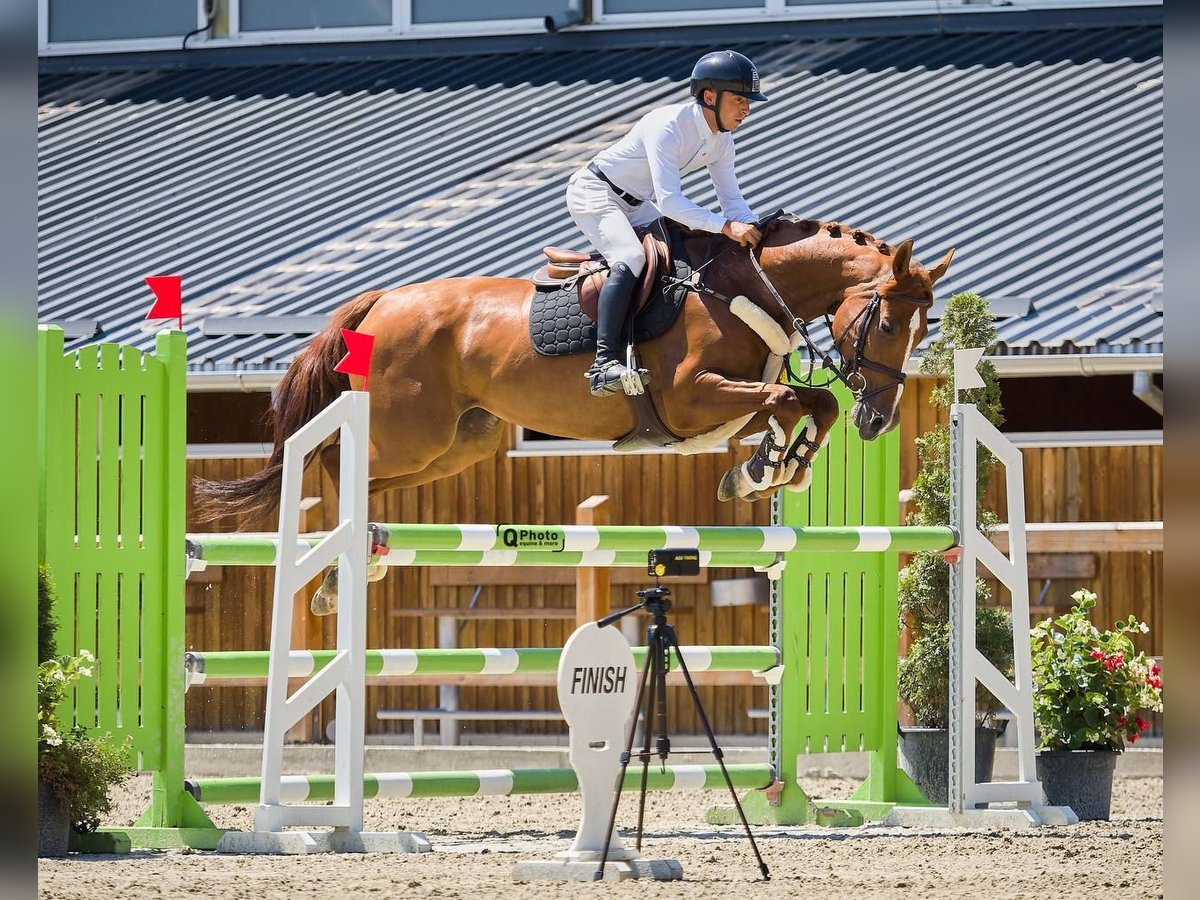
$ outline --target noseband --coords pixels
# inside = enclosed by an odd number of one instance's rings
[[[849,388],[857,401],[862,402],[896,385],[903,385],[907,379],[904,372],[867,358],[865,354],[866,338],[873,319],[879,311],[883,297],[876,288],[867,305],[860,310],[847,326],[847,331],[862,319],[855,341],[854,356],[848,361],[841,351],[835,336],[834,345],[842,359],[842,366],[831,366],[834,372]],[[892,381],[868,392],[865,379],[860,369],[869,369],[882,373]],[[889,300],[912,303],[919,307],[932,305],[932,301],[902,295],[889,296]],[[832,336],[832,323],[826,313],[827,325]],[[810,339],[804,334],[809,347],[814,348]],[[828,357],[821,354],[826,365],[830,364]],[[857,384],[857,388],[850,382],[853,378]]]

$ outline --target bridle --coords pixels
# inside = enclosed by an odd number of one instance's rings
[[[836,378],[844,383],[858,402],[862,402],[897,385],[904,385],[907,376],[904,372],[866,357],[865,346],[871,324],[878,313],[884,298],[878,289],[874,289],[868,303],[860,309],[846,326],[847,332],[862,320],[855,339],[854,354],[849,360],[841,351],[838,338],[833,332],[832,320],[828,312],[823,315],[841,361],[840,365],[816,346],[809,334],[805,323],[794,317],[764,272],[756,265],[757,270],[769,291],[791,319],[792,325],[800,334],[810,354],[822,360],[822,367],[830,370]],[[870,369],[885,375],[890,381],[868,392],[861,369]],[[932,300],[902,295],[889,295],[887,300],[911,303],[919,307],[931,306]],[[807,377],[811,383],[812,372]],[[788,370],[794,379],[799,380]]]
[[[823,315],[840,360],[840,364],[817,346],[811,337],[805,322],[794,315],[762,267],[757,254],[751,248],[749,255],[752,266],[769,294],[790,322],[794,332],[799,334],[812,358],[820,358],[822,368],[829,370],[835,378],[823,385],[812,385],[812,370],[803,378],[797,376],[785,357],[789,376],[793,381],[813,387],[824,387],[836,379],[845,384],[857,402],[861,403],[906,381],[906,374],[902,371],[870,359],[866,355],[865,346],[871,323],[879,312],[884,297],[877,288],[873,290],[870,300],[854,317],[847,326],[847,331],[861,321],[855,340],[854,354],[849,360],[841,350],[838,336],[834,334],[832,318],[827,310]],[[735,248],[731,246],[707,260],[693,271],[692,288],[727,302],[731,299],[704,285],[701,280],[701,272],[719,256]],[[883,374],[891,380],[881,386],[869,391],[862,369],[869,369]],[[930,307],[933,300],[905,295],[888,294],[887,300],[910,303],[918,307]],[[756,226],[761,232],[772,222],[789,216],[781,210],[762,219]]]

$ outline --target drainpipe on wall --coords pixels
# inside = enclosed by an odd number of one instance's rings
[[[1163,415],[1163,393],[1161,388],[1154,384],[1152,373],[1145,371],[1135,371],[1133,375],[1133,394],[1145,403],[1159,414]]]
[[[553,33],[565,28],[582,23],[584,19],[583,0],[567,0],[565,8],[544,17],[544,26],[547,32]]]

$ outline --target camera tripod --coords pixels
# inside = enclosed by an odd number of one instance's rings
[[[647,652],[639,681],[636,707],[644,711],[642,749],[635,755],[643,762],[639,799],[636,847],[641,850],[649,760],[657,754],[663,767],[672,750],[668,730],[666,677],[670,667],[670,657],[673,650],[708,741],[712,755],[719,765],[764,880],[770,880],[769,870],[762,858],[723,759],[723,752],[718,744],[680,649],[675,629],[666,619],[672,606],[669,589],[657,583],[654,587],[636,592],[641,603],[602,618],[597,624],[602,627],[612,624],[630,613],[643,609],[654,617],[648,629]],[[631,726],[624,751],[620,757],[621,766],[615,789],[600,866],[592,879],[602,880],[628,765],[633,756],[635,728]],[[655,732],[654,749],[651,753],[651,723],[653,719]],[[697,750],[676,752],[706,752]]]

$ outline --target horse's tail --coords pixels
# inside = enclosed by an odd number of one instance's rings
[[[270,408],[266,417],[274,441],[272,452],[264,468],[257,473],[229,481],[215,481],[198,477],[194,479],[197,503],[197,521],[208,524],[229,515],[249,516],[253,520],[265,518],[277,509],[282,481],[284,445],[287,439],[336,399],[349,385],[348,376],[335,372],[334,368],[345,352],[340,329],[356,329],[384,291],[367,291],[336,310],[327,326],[294,359],[273,391]]]

